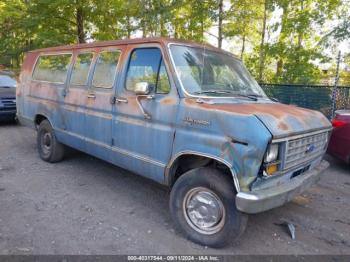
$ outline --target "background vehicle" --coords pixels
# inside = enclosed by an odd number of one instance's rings
[[[16,84],[17,86],[16,80],[7,75],[1,75],[0,73],[0,120],[6,121],[10,121],[15,119],[16,115]]]
[[[329,144],[327,151],[330,155],[334,156],[344,161],[350,165],[350,110],[339,110],[335,112],[335,116],[332,121],[333,129]]]
[[[101,42],[36,50],[27,53],[22,69],[20,87],[18,91],[18,114],[20,121],[36,127],[38,151],[41,158],[48,162],[57,162],[64,158],[65,144],[171,187],[169,209],[176,224],[186,237],[200,244],[211,246],[222,246],[237,239],[245,229],[248,214],[259,213],[282,205],[317,181],[329,164],[321,160],[326,150],[331,126],[328,120],[319,112],[281,104],[270,100],[245,68],[241,60],[229,53],[211,46],[165,38],[154,38]]]

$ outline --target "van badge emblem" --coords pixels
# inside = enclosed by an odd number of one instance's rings
[[[185,117],[183,121],[188,124],[193,125],[203,125],[207,126],[210,125],[210,122],[206,120],[202,120],[194,119],[190,117]]]
[[[313,152],[315,149],[316,148],[314,144],[309,144],[311,145],[307,145],[305,153],[307,154]]]

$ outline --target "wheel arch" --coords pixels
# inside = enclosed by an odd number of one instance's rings
[[[211,162],[217,163],[223,165],[227,170],[231,176],[237,193],[240,192],[239,180],[235,171],[232,165],[225,160],[219,157],[212,155],[199,152],[191,151],[183,151],[174,155],[172,159],[171,159],[166,167],[165,174],[165,183],[170,187],[174,186],[173,185],[180,176],[189,170],[198,167],[204,166]],[[187,170],[183,172],[179,172],[180,164],[183,159],[189,160],[189,163],[194,164],[194,166],[192,166]]]
[[[37,130],[40,124],[43,120],[48,120],[52,127],[52,124],[49,118],[46,114],[41,113],[37,113],[34,118],[34,125]]]

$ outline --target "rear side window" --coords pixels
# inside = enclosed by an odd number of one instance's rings
[[[119,58],[121,53],[118,49],[114,51],[105,51],[100,53],[96,63],[94,75],[93,79],[93,83],[92,83],[94,87],[107,88],[112,88],[115,78],[116,74],[116,70]]]
[[[73,85],[86,85],[87,83],[89,70],[92,62],[93,54],[91,53],[80,53],[76,58],[73,69],[70,82]]]
[[[56,83],[65,83],[67,76],[68,68],[71,60],[72,54],[62,54],[60,55],[48,55],[40,56],[36,64],[33,74],[33,78],[34,80],[51,82]]]
[[[128,70],[126,80],[126,89],[130,91],[135,91],[136,84],[140,82],[147,82],[155,93],[168,93],[170,90],[169,80],[164,63],[162,59],[161,51],[157,48],[140,48],[133,51],[130,58]]]

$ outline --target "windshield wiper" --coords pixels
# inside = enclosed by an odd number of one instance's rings
[[[229,90],[204,90],[202,91],[197,91],[193,93],[197,95],[200,94],[229,94],[233,93]]]
[[[255,101],[258,101],[258,98],[262,97],[261,95],[251,94],[234,94],[234,96],[248,98]]]
[[[197,95],[204,94],[229,94],[233,96],[234,97],[241,97],[248,98],[255,101],[258,101],[258,98],[262,98],[263,97],[262,95],[251,93],[253,94],[246,94],[238,93],[237,91],[229,90],[205,90],[201,91],[197,91],[193,93]]]

